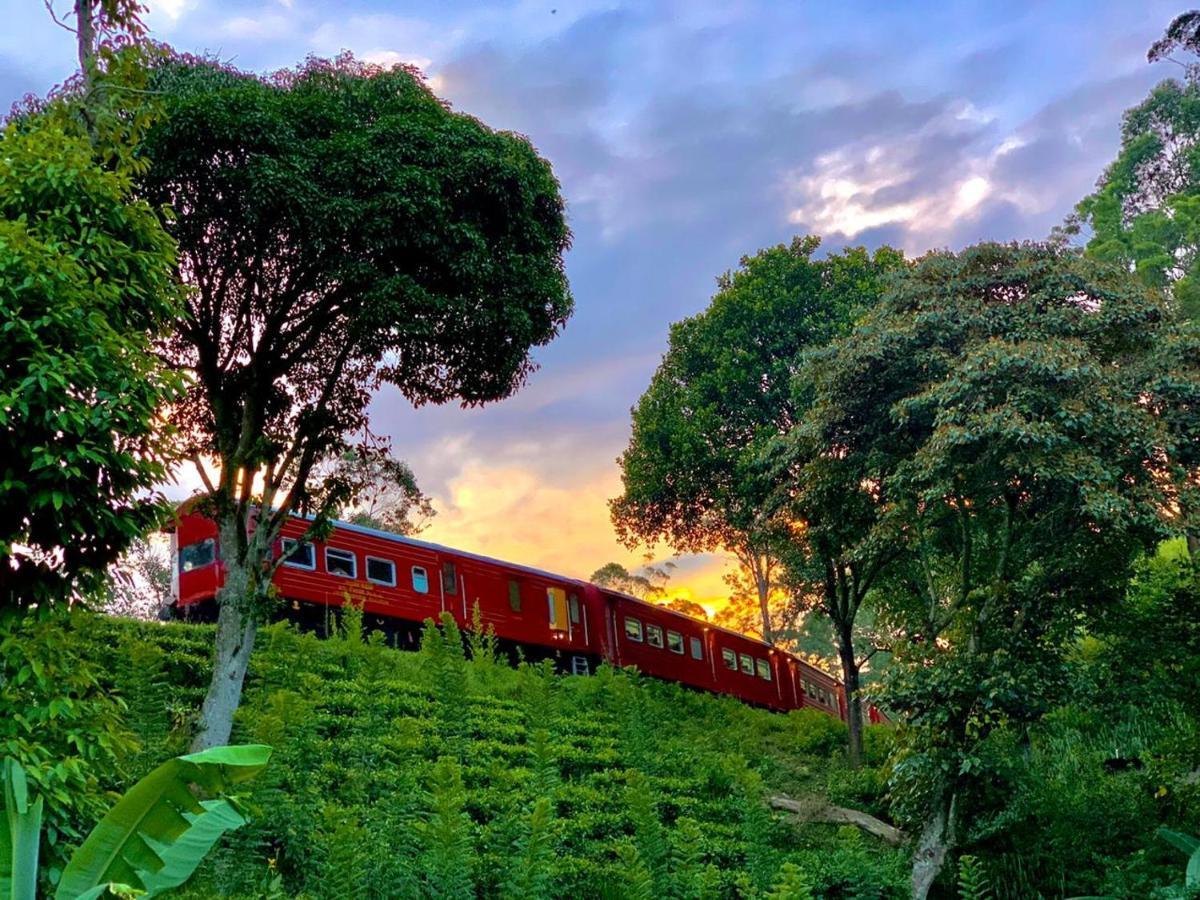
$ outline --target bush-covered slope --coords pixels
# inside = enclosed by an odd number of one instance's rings
[[[547,667],[497,665],[485,645],[465,659],[457,633],[428,632],[420,654],[393,652],[376,635],[364,641],[352,621],[347,636],[322,641],[279,624],[263,631],[256,652],[234,740],[266,742],[277,748],[271,764],[245,797],[254,820],[211,857],[186,892],[190,896],[416,897],[693,897],[802,896],[805,882],[817,897],[885,898],[906,896],[906,856],[850,829],[788,825],[767,809],[764,792],[823,793],[870,808],[881,788],[877,771],[847,772],[840,759],[845,726],[818,712],[778,715],[605,668],[592,677],[557,677]],[[141,749],[124,755],[118,787],[186,744],[207,675],[211,630],[199,626],[149,624],[90,618],[78,631],[109,686],[128,704],[124,717]]]

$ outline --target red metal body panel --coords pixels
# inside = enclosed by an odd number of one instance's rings
[[[557,654],[598,658],[620,666],[634,666],[648,675],[731,696],[780,711],[810,706],[845,719],[845,697],[837,680],[797,658],[763,642],[638,599],[575,579],[338,521],[327,540],[313,542],[312,567],[283,563],[273,581],[284,600],[336,607],[352,601],[370,615],[418,623],[448,610],[461,628],[470,626],[477,605],[482,625],[493,627],[499,639]],[[223,580],[219,559],[175,574],[177,608],[184,609],[213,599]],[[180,550],[218,536],[214,522],[200,515],[180,512],[171,540],[177,564]],[[286,522],[274,553],[283,555],[283,540],[300,540],[309,523],[297,516]],[[375,560],[375,575],[388,572],[387,562],[394,566],[394,585],[368,577],[368,559]],[[330,571],[329,549],[347,565],[353,559],[353,576]],[[878,711],[869,707],[869,721],[881,721]]]

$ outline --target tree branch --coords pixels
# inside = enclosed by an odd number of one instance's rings
[[[891,846],[901,846],[909,840],[908,834],[892,825],[862,811],[836,806],[821,798],[811,797],[799,801],[780,795],[770,795],[766,800],[772,808],[787,812],[797,822],[812,822],[842,825],[846,824],[853,825],[882,840]]]

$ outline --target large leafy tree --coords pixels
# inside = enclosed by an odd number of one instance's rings
[[[905,639],[898,641],[888,700],[906,721],[893,794],[902,813],[924,823],[912,868],[914,896],[924,898],[955,840],[957,822],[987,778],[977,748],[990,731],[1002,724],[1019,726],[1038,717],[1054,697],[1060,660],[1079,623],[1103,604],[1118,599],[1135,556],[1163,534],[1187,472],[1172,460],[1178,434],[1163,411],[1178,395],[1159,392],[1155,370],[1163,348],[1191,329],[1172,320],[1169,307],[1124,271],[1055,246],[983,244],[959,253],[933,253],[921,260],[854,333],[812,361],[816,398],[805,427],[829,447],[830,457],[854,463],[858,489],[882,510],[859,540],[894,546],[899,553],[886,572],[886,612]],[[1197,366],[1176,368],[1174,381],[1196,383]]]
[[[866,572],[850,591],[835,549],[817,544],[790,526],[802,513],[795,507],[794,470],[803,464],[797,447],[781,462],[777,441],[793,432],[813,396],[810,390],[795,385],[803,354],[848,332],[857,317],[877,301],[887,277],[905,265],[901,253],[885,247],[872,254],[859,247],[814,260],[820,240],[810,235],[742,259],[739,269],[719,278],[719,289],[707,310],[672,327],[669,349],[633,414],[633,435],[621,460],[625,493],[611,503],[614,522],[625,540],[664,541],[678,551],[724,550],[735,555],[753,586],[764,641],[775,641],[776,620],[795,619],[796,608],[780,618],[777,599],[780,584],[787,581],[793,607],[814,599],[835,622],[851,704],[850,753],[855,762],[861,757],[862,714],[857,689],[858,662],[853,642],[854,618],[875,573]]]
[[[330,479],[314,474],[352,448],[360,461],[387,449],[368,429],[368,403],[377,385],[391,384],[411,402],[482,404],[511,394],[532,370],[530,349],[552,339],[572,309],[562,258],[570,240],[558,187],[549,166],[522,137],[493,130],[437,100],[413,70],[371,67],[344,57],[258,78],[203,59],[173,58],[158,66],[151,83],[166,108],[163,120],[148,136],[145,152],[152,166],[141,184],[149,199],[173,207],[180,275],[189,288],[187,313],[163,352],[194,379],[192,391],[170,412],[206,482],[209,508],[217,521],[225,584],[220,593],[214,675],[202,709],[197,749],[226,742],[261,614],[269,599],[274,544],[286,516],[309,511],[318,523],[362,487],[342,466]]]
[[[791,386],[801,350],[844,333],[858,313],[878,296],[880,275],[902,264],[900,254],[885,248],[872,255],[859,248],[814,261],[820,239],[809,236],[743,258],[738,269],[720,276],[716,293],[706,311],[672,326],[668,351],[633,413],[633,431],[629,445],[620,458],[624,493],[611,502],[612,520],[626,542],[665,542],[678,552],[725,551],[734,555],[755,587],[763,639],[773,641],[770,600],[780,574],[768,501],[775,486],[758,461],[769,441],[793,428],[798,410]]]
[[[33,102],[14,111],[0,136],[0,453],[0,604],[9,609],[40,606],[93,590],[102,583],[106,568],[136,537],[155,524],[162,508],[152,489],[165,477],[169,437],[156,418],[177,381],[159,366],[151,343],[174,319],[180,297],[173,275],[174,247],[152,206],[134,196],[134,147],[154,108],[132,102],[144,77],[136,51],[119,54],[109,38],[118,34],[124,44],[141,36],[136,6],[122,2],[97,7],[80,1],[76,11],[91,24],[80,32],[81,75],[49,102]]]
[[[1168,80],[1156,86],[1147,99],[1124,114],[1120,154],[1101,176],[1095,192],[1081,201],[1067,229],[1068,233],[1086,224],[1091,233],[1086,249],[1091,255],[1131,268],[1143,283],[1165,290],[1180,316],[1200,321],[1200,66],[1195,62],[1200,50],[1200,10],[1178,15],[1148,53],[1150,62],[1168,59],[1183,67],[1184,81]],[[1200,472],[1200,455],[1196,441],[1180,441],[1176,449],[1179,461]],[[1187,535],[1189,548],[1195,554],[1200,553],[1200,536],[1193,532]],[[1177,359],[1185,340],[1169,352]],[[1186,430],[1189,424],[1180,419],[1179,425]]]

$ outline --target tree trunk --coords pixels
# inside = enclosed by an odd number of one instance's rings
[[[772,627],[769,604],[770,586],[769,579],[755,571],[755,580],[759,601],[762,623],[762,635],[765,642],[773,645],[775,641]]]
[[[235,713],[240,702],[244,680],[255,641],[258,624],[253,602],[257,591],[251,568],[244,559],[239,559],[237,530],[243,527],[235,514],[221,523],[220,533],[222,562],[225,570],[223,586],[218,594],[218,617],[213,670],[209,687],[202,706],[198,730],[191,748],[193,752],[228,743]]]
[[[921,833],[913,858],[911,880],[913,900],[925,900],[944,865],[949,852],[954,848],[955,840],[956,796],[950,791],[939,796]]]
[[[852,628],[839,625],[837,629],[837,641],[846,701],[847,722],[849,734],[848,756],[851,766],[856,768],[860,766],[862,761],[863,735],[863,717],[861,700],[859,695],[860,687],[859,668],[855,653]]]

